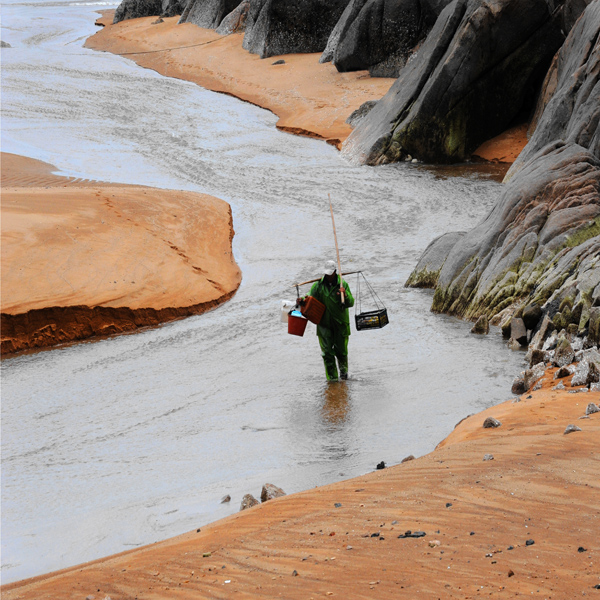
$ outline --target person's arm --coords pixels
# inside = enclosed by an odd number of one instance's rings
[[[343,281],[343,286],[345,298],[344,306],[345,308],[349,308],[354,306],[354,300],[347,282]]]

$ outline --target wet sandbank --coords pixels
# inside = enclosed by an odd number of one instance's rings
[[[600,402],[600,393],[570,393],[551,389],[553,369],[548,369],[542,389],[522,397],[519,402],[508,401],[463,420],[435,450],[426,456],[357,478],[279,498],[175,538],[51,574],[3,586],[5,600],[37,598],[148,598],[280,597],[293,598],[346,597],[353,598],[472,598],[491,595],[565,598],[595,593],[600,580],[597,570],[600,464],[597,442],[600,431],[600,412],[582,420],[588,402]],[[481,427],[488,415],[499,419],[503,425],[495,430]],[[408,530],[426,532],[422,538],[397,538]],[[567,424],[576,424],[583,430],[564,435]]]
[[[55,176],[51,164],[3,152],[2,157],[2,356],[24,350],[130,331],[206,311],[229,299],[240,285],[241,274],[232,254],[231,244],[234,233],[230,207],[226,202],[204,194],[112,184]]]

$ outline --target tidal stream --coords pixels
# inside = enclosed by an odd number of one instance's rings
[[[206,192],[231,203],[235,227],[234,252],[244,277],[236,297],[213,312],[142,332],[14,357],[2,362],[2,578],[3,584],[170,537],[238,511],[243,493],[259,495],[262,484],[272,482],[290,493],[370,472],[382,459],[391,466],[409,454],[419,456],[431,451],[463,417],[510,398],[510,382],[521,365],[521,355],[509,353],[496,330],[486,337],[471,335],[469,323],[430,313],[431,293],[402,287],[429,241],[447,231],[468,229],[487,214],[502,189],[490,172],[472,169],[432,169],[406,163],[376,168],[351,166],[327,143],[277,132],[275,115],[254,106],[142,69],[125,58],[82,48],[85,38],[95,32],[95,10],[112,7],[105,2],[5,2],[2,11],[2,39],[13,46],[2,50],[2,150],[49,161],[62,174],[100,180]],[[280,319],[280,300],[296,296],[291,284],[318,276],[323,262],[335,254],[326,194],[332,193],[344,270],[362,269],[386,306],[392,323],[382,330],[351,333],[349,382],[327,385],[313,325],[302,338],[288,335]],[[369,296],[362,296],[364,311],[371,307]],[[219,503],[226,493],[233,497],[230,504]]]

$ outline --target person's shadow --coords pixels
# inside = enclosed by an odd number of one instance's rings
[[[332,383],[325,386],[323,397],[323,404],[321,412],[324,423],[338,426],[344,424],[348,418],[350,411],[349,402],[350,396],[348,383],[344,381]]]

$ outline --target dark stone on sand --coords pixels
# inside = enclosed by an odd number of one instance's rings
[[[449,503],[449,502],[445,504],[446,508],[448,508],[452,506],[452,503]]]
[[[578,548],[578,552],[581,553],[586,552],[587,550],[587,549],[581,546],[579,547]]]
[[[501,422],[498,420],[492,417],[488,417],[484,420],[483,424],[483,428],[496,428],[501,426]]]
[[[582,429],[572,424],[569,424],[566,428],[564,432],[565,435],[568,434],[575,432],[582,431]]]
[[[164,21],[160,16],[159,18],[151,23],[153,25],[159,24],[164,22]]]
[[[270,483],[266,483],[263,487],[261,493],[261,502],[265,502],[272,499],[279,497],[285,496],[286,494],[282,489]]]
[[[342,506],[342,504],[340,503],[336,503],[333,505],[337,508],[343,507]]]
[[[281,59],[278,60],[272,63],[272,65],[280,65],[285,64],[285,60]]]
[[[415,531],[413,532],[409,530],[404,533],[405,534],[401,534],[397,537],[400,539],[409,538],[418,538],[426,536],[426,532],[422,531]]]
[[[535,541],[533,539],[529,539],[527,540],[526,541],[526,546],[530,546],[535,544]]]
[[[410,461],[415,460],[415,456],[413,455],[409,455],[401,460],[401,463],[405,463]]]
[[[264,58],[283,54],[321,52],[325,49],[328,38],[347,5],[349,0],[298,0],[292,3],[285,0],[252,0],[246,24],[246,31],[243,43],[245,49]]]
[[[377,464],[376,469],[379,470],[385,469],[386,466],[384,461],[381,461],[381,462]]]

